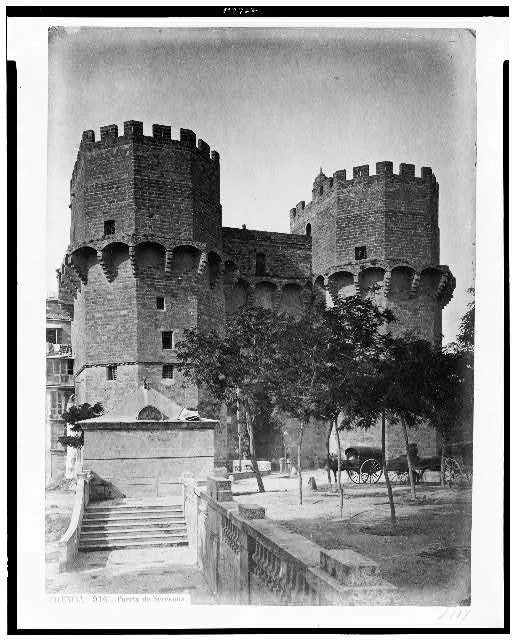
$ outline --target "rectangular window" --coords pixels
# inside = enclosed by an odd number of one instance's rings
[[[115,365],[111,365],[107,366],[107,379],[110,380],[116,380],[117,378],[117,366]]]
[[[53,344],[61,344],[62,336],[62,328],[46,328],[46,342]]]
[[[67,371],[68,375],[73,375],[73,360],[68,360],[67,363]]]
[[[358,246],[360,247],[355,247],[355,259],[358,260],[362,260],[367,258],[367,253],[366,246]]]
[[[108,221],[104,221],[104,235],[111,235],[115,234],[115,221],[113,220],[106,220]]]
[[[173,379],[174,377],[174,366],[169,364],[167,364],[162,366],[162,378],[165,379]]]
[[[163,297],[157,297],[156,300],[156,308],[159,310],[165,310],[165,298]]]
[[[174,349],[174,340],[173,331],[163,331],[162,334],[162,348],[165,349]]]
[[[49,358],[46,360],[47,366],[47,374],[69,374],[69,366],[68,361],[63,359],[57,358]],[[71,368],[73,369],[73,363]],[[71,373],[73,373],[72,369]]]

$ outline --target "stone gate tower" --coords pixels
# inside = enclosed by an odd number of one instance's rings
[[[353,179],[346,179],[346,171],[336,171],[332,177],[326,177],[321,170],[313,183],[312,200],[307,206],[303,201],[290,211],[290,226],[293,233],[305,233],[312,236],[312,259],[313,281],[318,290],[325,290],[331,298],[356,294],[367,296],[374,292],[380,302],[393,310],[398,321],[390,328],[397,333],[410,332],[435,344],[441,344],[441,324],[442,308],[450,301],[455,285],[455,280],[448,267],[439,265],[438,184],[430,167],[421,168],[421,177],[415,177],[415,165],[401,164],[399,174],[393,174],[393,162],[379,162],[376,166],[376,175],[369,175],[369,165],[353,168]]]
[[[153,124],[152,136],[144,136],[142,122],[127,121],[121,137],[115,124],[101,127],[100,140],[96,140],[94,131],[84,131],[71,180],[71,238],[59,279],[61,288],[72,292],[75,298],[72,339],[74,345],[76,398],[78,403],[102,401],[106,412],[117,415],[132,414],[131,399],[142,392],[149,394],[165,416],[168,399],[181,406],[197,406],[197,389],[185,384],[176,367],[175,345],[184,328],[195,326],[204,329],[222,324],[224,320],[224,302],[221,260],[221,220],[219,155],[188,129],[180,129],[180,140],[171,140],[171,127]]]
[[[329,300],[350,295],[374,296],[377,302],[393,311],[397,321],[389,326],[396,335],[408,333],[440,346],[442,337],[441,329],[442,309],[451,299],[455,285],[455,279],[448,267],[440,264],[438,213],[439,186],[430,167],[423,167],[418,178],[413,164],[400,164],[398,175],[393,172],[393,162],[376,163],[376,175],[369,175],[369,165],[354,167],[352,179],[347,179],[346,171],[336,171],[332,177],[326,177],[321,169],[313,184],[311,203],[302,201],[290,211],[290,227],[292,233],[304,233],[312,237],[312,275],[315,288]],[[412,436],[422,452],[435,450],[435,435],[431,429],[424,429]],[[345,443],[379,444],[376,432],[345,435]],[[392,429],[389,450],[403,452],[403,444]]]

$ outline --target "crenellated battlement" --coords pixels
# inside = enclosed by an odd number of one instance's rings
[[[196,151],[204,158],[218,164],[219,160],[219,152],[210,150],[210,145],[201,139],[196,140],[196,133],[192,130],[181,128],[179,132],[179,139],[172,139],[171,126],[159,124],[152,124],[152,136],[145,136],[142,121],[130,120],[123,123],[123,135],[119,134],[118,125],[114,124],[105,125],[100,127],[100,140],[96,139],[95,130],[87,130],[82,133],[81,148],[99,147],[114,144],[118,142],[125,143],[129,140],[137,141],[154,142],[160,144],[169,144]]]
[[[321,170],[313,183],[311,202],[300,201],[297,205],[290,210],[290,218],[293,219],[305,212],[314,203],[332,196],[337,190],[350,188],[355,185],[371,184],[387,177],[403,181],[411,181],[415,184],[421,185],[426,184],[437,189],[438,187],[436,179],[431,167],[421,167],[420,175],[416,177],[416,169],[414,164],[400,163],[398,173],[394,173],[392,161],[381,161],[376,163],[376,173],[370,176],[370,165],[366,164],[353,167],[352,172],[352,178],[347,178],[347,170],[338,170],[331,176],[325,176]]]

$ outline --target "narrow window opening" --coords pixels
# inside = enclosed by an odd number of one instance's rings
[[[174,346],[173,331],[163,331],[162,334],[162,348],[165,349],[174,349]]]
[[[159,310],[165,310],[165,298],[163,297],[157,297],[156,300],[156,308]]]
[[[367,258],[367,253],[366,246],[358,246],[360,247],[355,247],[355,259],[358,260],[362,260]]]
[[[117,378],[117,366],[115,365],[111,365],[107,366],[107,379],[110,380],[116,380]]]
[[[311,225],[309,222],[306,226],[306,235],[309,236],[311,235]]]
[[[73,375],[73,360],[68,360],[67,363],[67,374],[69,375]]]
[[[111,235],[115,234],[115,221],[113,220],[106,220],[108,221],[104,221],[104,235]]]
[[[173,379],[174,377],[174,366],[169,364],[165,364],[162,368],[162,378],[165,379]]]
[[[263,253],[257,253],[256,256],[256,275],[265,275],[266,271],[266,255]]]

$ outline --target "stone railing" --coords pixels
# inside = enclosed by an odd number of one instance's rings
[[[77,473],[77,484],[74,504],[70,524],[67,530],[59,542],[59,571],[62,572],[71,568],[78,552],[79,539],[81,530],[84,511],[89,502],[90,494],[90,472],[86,471]]]
[[[187,524],[190,548],[197,550],[197,561],[211,590],[220,604],[299,605],[390,604],[396,601],[396,588],[382,579],[378,564],[348,549],[332,551],[326,550],[303,536],[292,533],[265,517],[265,509],[260,506],[233,502],[230,480],[213,476],[201,484],[186,476],[184,483],[184,511]]]

